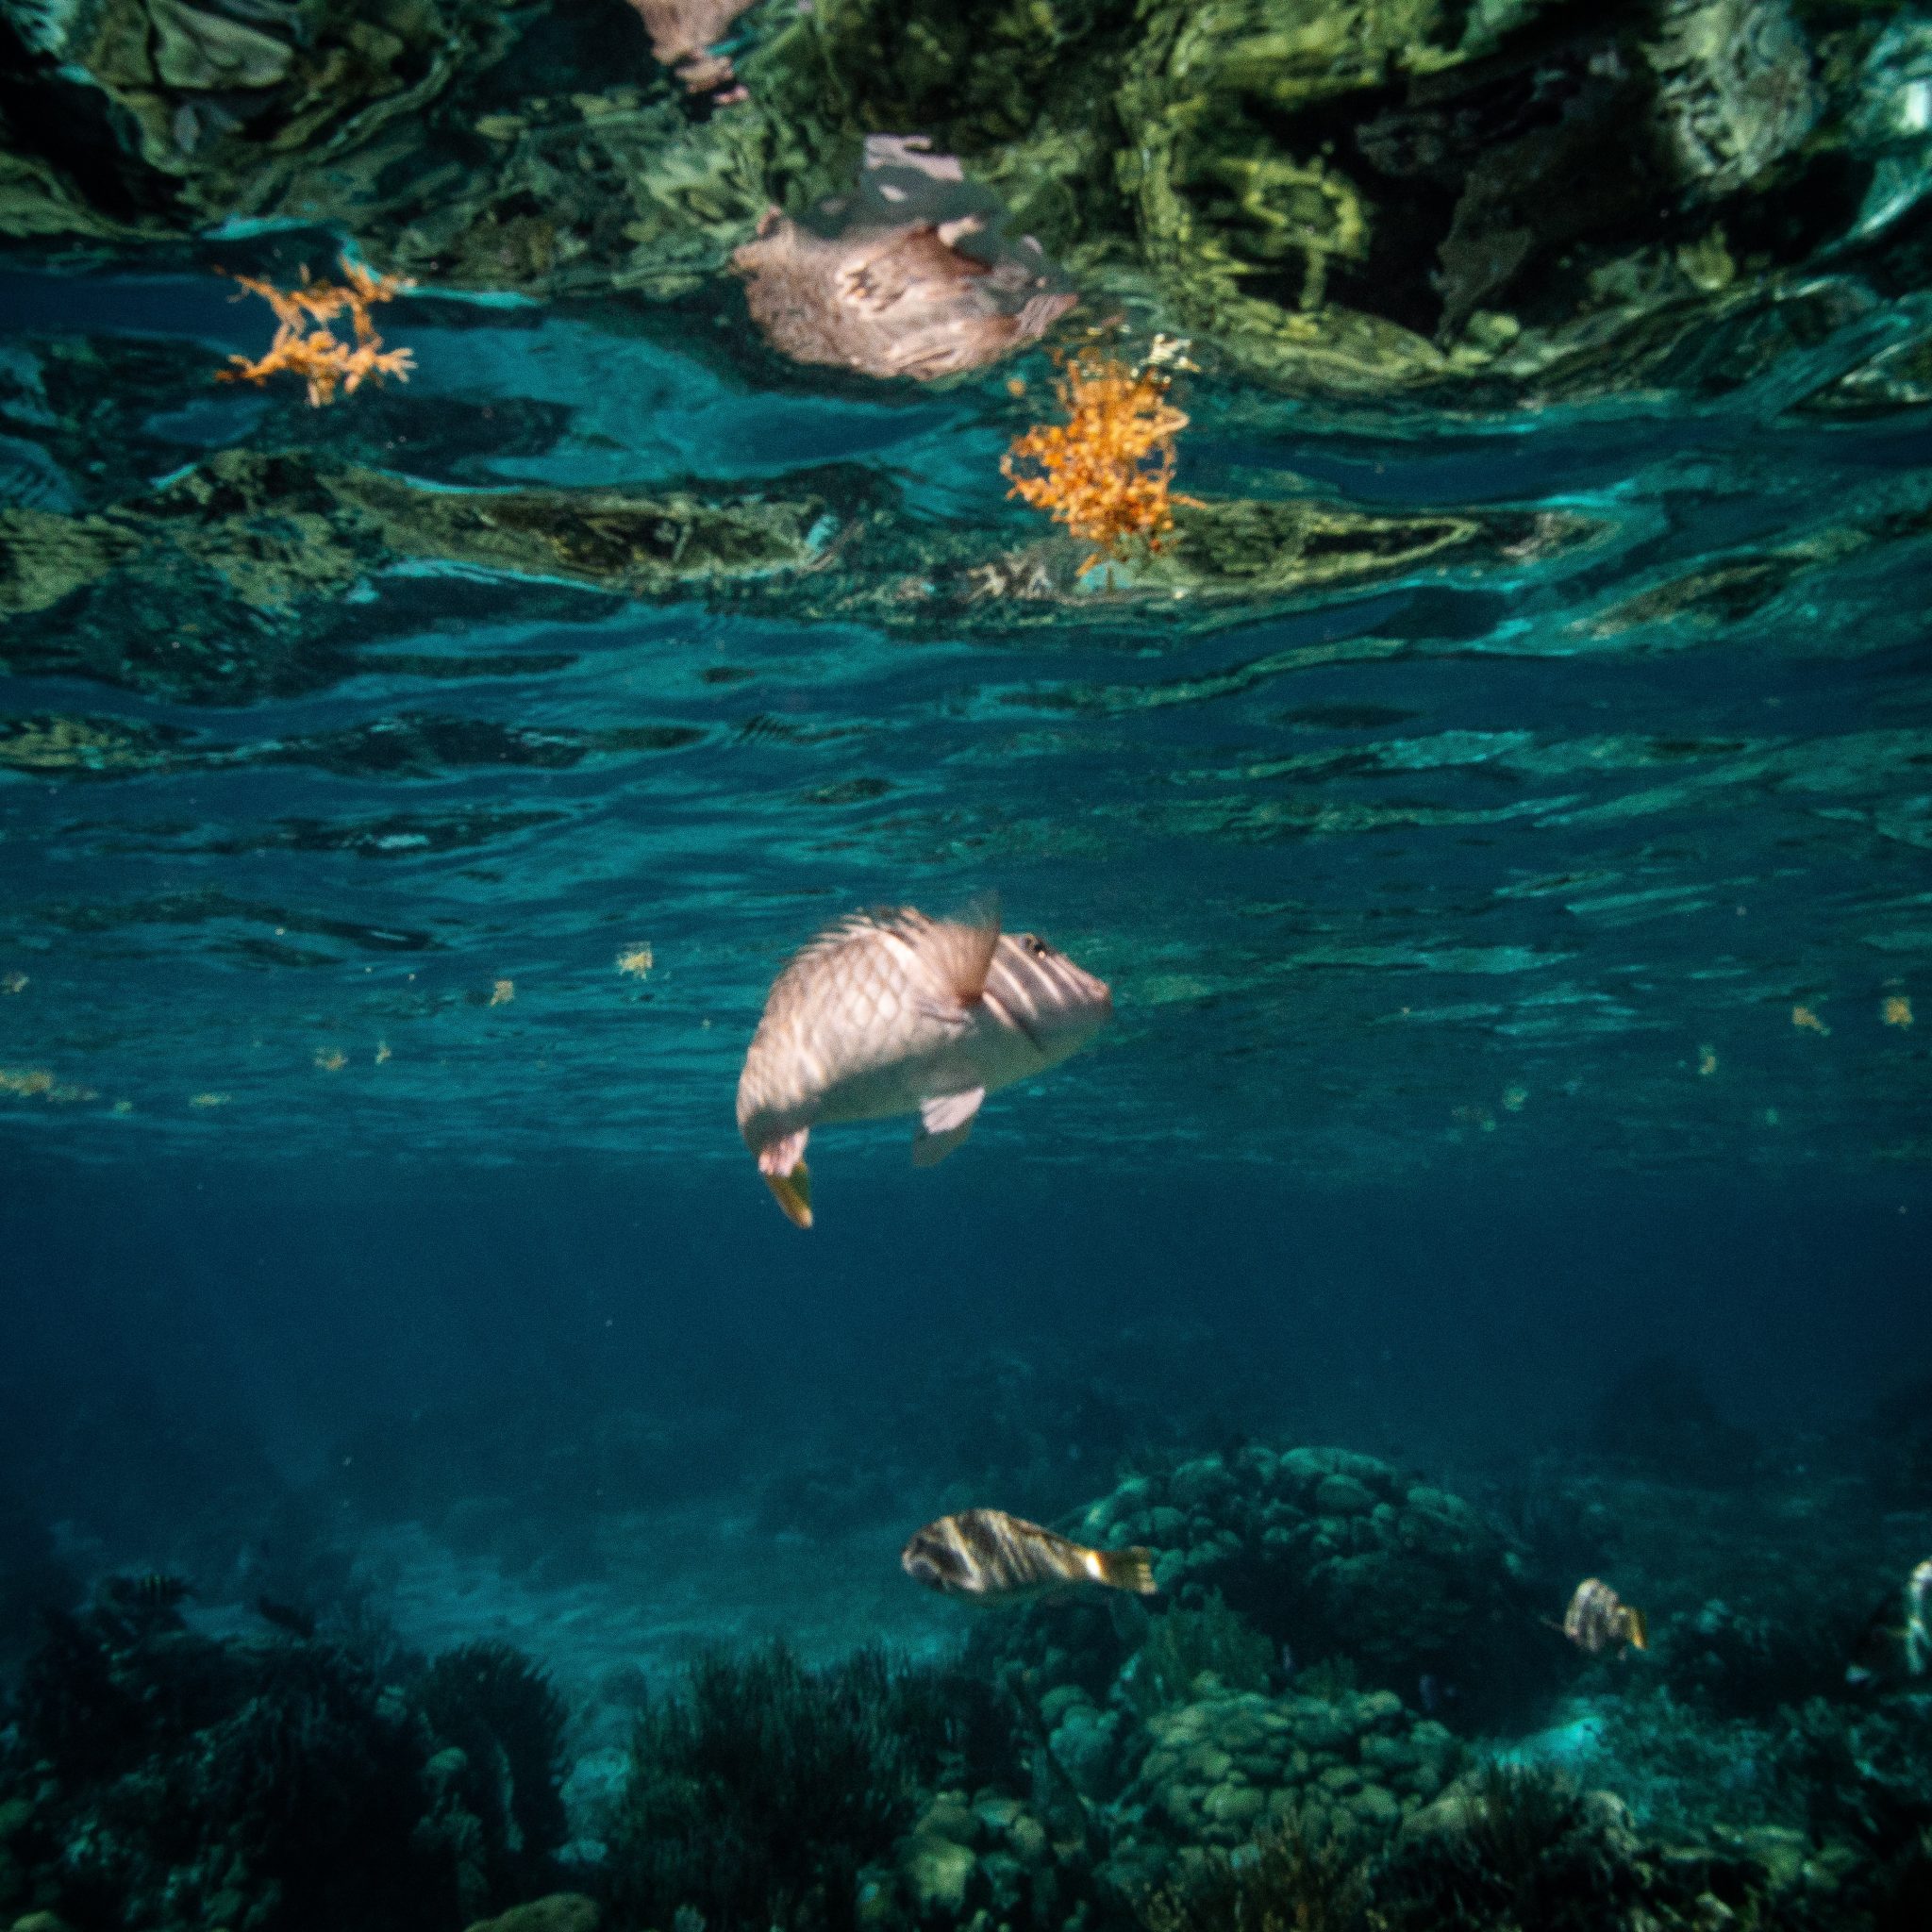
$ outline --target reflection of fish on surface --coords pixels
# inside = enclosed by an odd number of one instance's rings
[[[794,1224],[810,1226],[809,1177],[803,1157],[812,1126],[918,1113],[914,1164],[932,1166],[965,1140],[986,1093],[1043,1072],[1086,1044],[1112,1012],[1109,989],[1032,934],[1004,934],[993,910],[966,921],[941,921],[902,908],[853,915],[796,954],[774,981],[746,1057],[737,1094],[738,1125],[772,1191]]]
[[[902,1551],[902,1566],[910,1577],[942,1593],[1004,1604],[1019,1603],[1088,1586],[1148,1594],[1155,1592],[1150,1552],[1143,1548],[1104,1551],[1083,1546],[1026,1520],[998,1510],[979,1508],[943,1517],[916,1532]]]
[[[1560,1626],[1563,1635],[1589,1654],[1597,1655],[1607,1649],[1633,1648],[1640,1651],[1647,1649],[1647,1623],[1642,1610],[1622,1602],[1614,1590],[1601,1579],[1587,1576],[1575,1589]]]
[[[956,157],[931,153],[924,136],[868,136],[856,187],[796,220],[773,208],[754,239],[737,249],[732,263],[745,278],[747,306],[754,323],[774,348],[795,361],[927,381],[976,368],[1037,339],[1076,302],[1072,288],[1031,236],[1008,237],[1004,208],[989,192],[967,181]]]

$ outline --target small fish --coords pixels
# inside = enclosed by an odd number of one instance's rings
[[[780,1208],[801,1228],[813,1224],[805,1147],[812,1126],[918,1113],[911,1153],[915,1166],[933,1166],[965,1140],[987,1092],[1044,1072],[1086,1044],[1112,1014],[1109,988],[1033,934],[1006,934],[990,907],[966,921],[937,920],[907,908],[852,915],[836,924],[790,960],[770,991],[741,1076],[736,1102],[739,1127]]]
[[[940,1519],[916,1532],[902,1551],[902,1566],[910,1577],[942,1593],[1012,1604],[1089,1585],[1149,1595],[1156,1591],[1149,1550],[1138,1547],[1108,1552],[1083,1546],[1028,1521],[993,1509],[971,1509]]]
[[[100,1585],[97,1601],[104,1609],[133,1621],[134,1627],[178,1626],[178,1606],[196,1593],[191,1584],[179,1575],[160,1571],[142,1574],[111,1575]]]
[[[1598,1655],[1606,1649],[1630,1647],[1641,1651],[1647,1648],[1647,1622],[1641,1610],[1622,1602],[1612,1588],[1598,1578],[1587,1577],[1576,1587],[1560,1625],[1563,1634],[1590,1655]]]

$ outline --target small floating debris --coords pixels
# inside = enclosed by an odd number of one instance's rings
[[[487,1003],[489,1007],[495,1008],[508,1005],[514,1000],[516,993],[515,982],[509,978],[498,978],[493,982]]]
[[[1880,1018],[1884,1024],[1903,1029],[1911,1027],[1915,1021],[1909,997],[1904,994],[1890,994],[1883,999]],[[8,991],[17,990],[8,985]]]
[[[649,974],[655,963],[653,950],[647,943],[627,949],[617,957],[615,963],[616,969],[620,974],[642,980]]]
[[[1828,1038],[1831,1029],[1809,1006],[1796,1003],[1791,1009],[1791,1023],[1794,1028],[1814,1033]]]

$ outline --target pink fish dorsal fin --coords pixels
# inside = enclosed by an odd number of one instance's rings
[[[926,1098],[921,1105],[919,1124],[911,1145],[914,1167],[924,1168],[936,1165],[967,1139],[986,1092],[983,1086],[966,1091]]]
[[[962,1006],[974,1005],[983,994],[1002,928],[997,899],[987,897],[973,901],[958,918],[928,922],[916,942],[949,993]]]

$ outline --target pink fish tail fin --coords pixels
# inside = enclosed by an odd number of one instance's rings
[[[1153,1554],[1148,1548],[1136,1546],[1122,1550],[1099,1553],[1103,1582],[1107,1587],[1140,1594],[1154,1594],[1158,1589],[1153,1573]]]
[[[757,1156],[758,1169],[778,1205],[794,1225],[808,1229],[813,1224],[809,1172],[803,1157],[810,1129],[804,1127],[760,1148]]]

